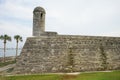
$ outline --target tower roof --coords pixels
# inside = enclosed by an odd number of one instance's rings
[[[41,12],[46,13],[44,8],[43,8],[39,6],[40,7],[36,7],[33,12],[33,13],[36,12]]]

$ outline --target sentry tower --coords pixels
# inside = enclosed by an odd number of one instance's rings
[[[45,16],[46,12],[45,12],[44,8],[40,7],[36,7],[33,12],[33,36],[39,36],[43,33],[45,32]]]

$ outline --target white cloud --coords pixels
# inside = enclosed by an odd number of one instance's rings
[[[18,35],[16,34],[21,35],[26,37],[30,36],[32,31],[30,30],[32,29],[26,26],[14,23],[10,23],[6,21],[7,22],[4,22],[0,23],[0,30],[1,30],[0,34],[8,34],[12,36],[14,35]]]
[[[57,12],[57,16],[54,16],[54,20],[52,20],[52,24],[49,18],[48,24],[49,23],[51,23],[51,25],[55,26],[55,29],[53,30],[64,34],[69,33],[74,34],[78,33],[76,34],[97,35],[101,35],[101,33],[106,32],[116,32],[116,30],[120,30],[120,9],[120,1],[118,0],[83,0],[79,0],[69,1],[70,2],[68,3],[64,3],[68,1],[68,0],[66,1],[60,1],[60,3],[56,1],[57,2],[53,2],[58,4],[55,5],[52,5],[52,10],[56,11]],[[57,24],[57,28],[56,26]],[[49,28],[50,30],[50,27]]]
[[[6,4],[0,5],[1,12],[0,10],[0,15],[3,16],[8,16],[19,19],[28,19],[26,20],[32,19],[32,12],[31,14],[32,10],[32,9],[27,7],[16,4],[13,3],[8,1],[9,2],[4,3]]]
[[[62,0],[58,1],[54,0],[37,0],[4,0],[7,2],[1,6],[0,5],[1,12],[0,10],[0,15],[7,16],[5,15],[10,16],[17,19],[17,21],[22,20],[17,24],[21,24],[21,26],[26,26],[22,24],[24,24],[24,20],[29,21],[29,20],[31,21],[30,23],[28,22],[28,24],[32,24],[32,14],[33,8],[39,5],[45,7],[47,13],[46,14],[46,30],[51,31],[55,31],[59,33],[66,34],[70,33],[71,34],[78,34],[95,35],[99,35],[104,32],[111,32],[111,31],[115,32],[116,30],[120,30],[120,10],[120,0],[76,0],[72,1],[68,0]],[[31,30],[32,29],[31,27],[33,26],[30,26]],[[13,23],[10,24],[14,24],[14,21]]]

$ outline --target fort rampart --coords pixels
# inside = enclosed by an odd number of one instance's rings
[[[84,36],[66,35],[55,35],[53,36],[49,36],[31,37],[27,38],[26,42],[22,50],[21,54],[18,59],[16,66],[17,66],[15,69],[16,73],[40,73],[45,72],[49,73],[50,72],[71,72],[88,71],[107,70],[111,70],[120,69],[120,38],[118,37],[112,37],[88,36]]]

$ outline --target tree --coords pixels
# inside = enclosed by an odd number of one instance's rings
[[[4,56],[3,60],[5,63],[5,58],[6,54],[5,56],[6,52],[6,45],[7,41],[11,41],[11,37],[6,34],[5,35],[1,35],[0,38],[2,41],[3,39],[4,47]]]
[[[15,35],[14,38],[16,41],[16,56],[15,61],[17,59],[18,53],[18,44],[20,40],[22,42],[23,41],[21,36],[19,35]]]

